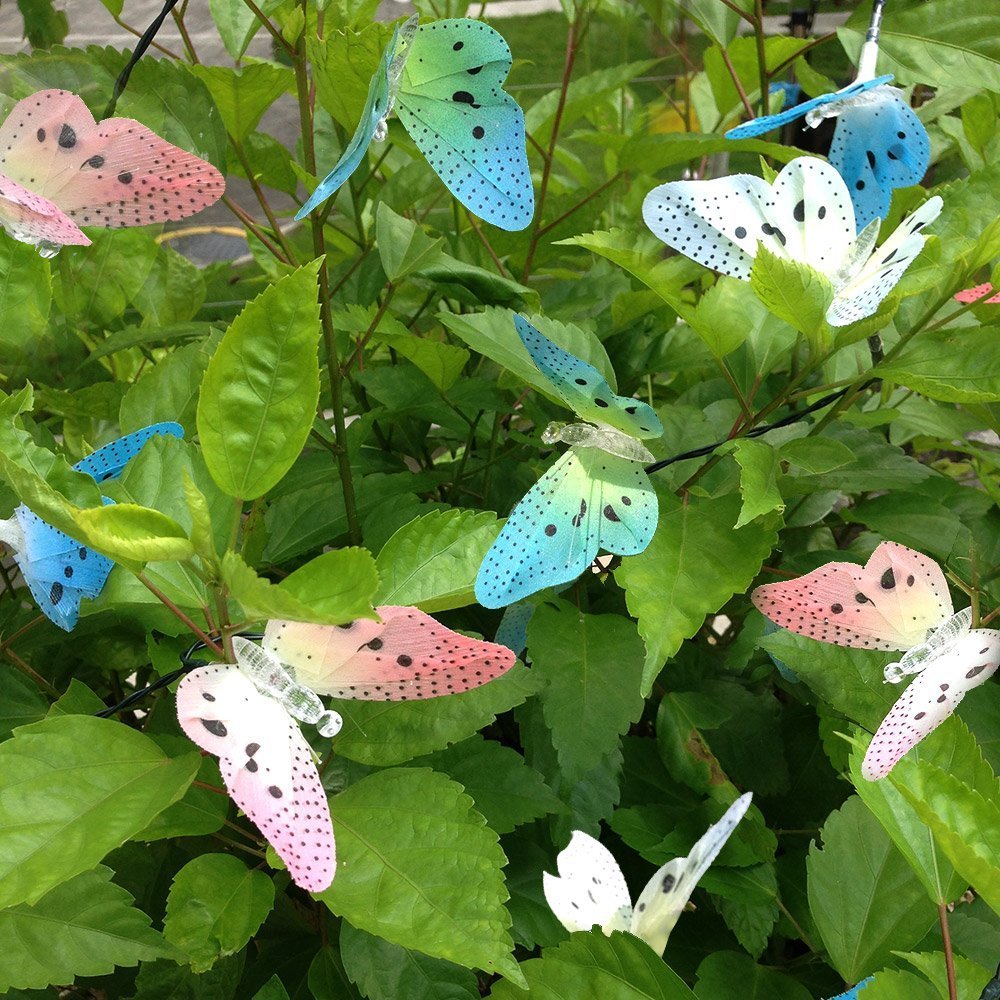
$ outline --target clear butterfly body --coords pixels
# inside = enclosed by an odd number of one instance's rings
[[[937,563],[898,543],[882,542],[864,566],[841,562],[829,563],[798,579],[758,587],[750,597],[757,608],[774,622],[791,631],[830,643],[857,648],[905,651],[901,661],[885,667],[886,682],[897,683],[908,674],[917,674],[881,723],[865,755],[861,774],[870,781],[882,778],[910,750],[951,714],[967,692],[990,678],[1000,663],[1000,632],[993,629],[971,629],[971,612],[967,609],[955,614],[944,575]]]
[[[921,250],[926,239],[919,231],[939,216],[943,201],[933,196],[905,219],[877,250],[873,250],[879,227],[874,221],[857,234],[854,210],[845,181],[831,165],[815,157],[798,157],[783,168],[772,185],[755,176],[738,174],[710,180],[669,182],[651,190],[642,204],[645,224],[661,241],[706,267],[747,281],[760,244],[777,256],[806,264],[830,279],[835,295],[825,317],[831,326],[844,326],[873,314]]]
[[[641,463],[653,458],[639,439],[661,435],[662,425],[654,410],[640,399],[618,396],[598,370],[557,346],[520,316],[515,316],[515,328],[538,370],[547,378],[562,401],[588,422],[550,426],[542,436],[548,444],[561,440],[571,445],[513,510],[478,571],[475,586],[476,599],[487,608],[507,606],[545,588],[568,583],[584,572],[601,549],[623,556],[641,553],[651,541],[658,519],[658,499]]]
[[[626,931],[642,939],[658,954],[662,954],[670,934],[699,880],[718,855],[751,804],[752,793],[745,793],[733,802],[720,820],[709,828],[686,857],[673,859],[659,869],[648,882],[633,907],[625,880],[611,853],[599,841],[580,831],[574,831],[569,844],[557,857],[558,877],[543,872],[543,890],[551,910],[568,931],[589,931],[595,924],[608,936],[614,931]]]

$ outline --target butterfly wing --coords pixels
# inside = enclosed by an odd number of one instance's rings
[[[634,555],[644,550],[651,540],[658,518],[657,498],[642,465],[592,448],[574,447],[561,456],[517,505],[481,564],[475,583],[476,598],[483,606],[498,609],[548,587],[570,582],[584,572],[601,548],[618,555]]]
[[[49,525],[23,505],[16,508],[15,515],[23,534],[23,549],[14,552],[14,558],[29,589],[39,607],[47,617],[64,630],[71,631],[77,623],[81,600],[85,597],[93,599],[100,593],[114,564],[111,560]]]
[[[527,644],[527,628],[535,611],[535,604],[529,601],[521,601],[507,606],[495,634],[495,641],[499,644],[508,648],[518,656],[523,652]]]
[[[864,566],[843,562],[829,563],[799,578],[756,588],[751,596],[754,605],[771,620],[790,631],[833,644],[859,648],[887,650],[907,650],[924,641],[928,631],[952,615],[952,603],[944,575],[936,562],[898,543],[882,542]]]
[[[506,231],[518,231],[528,226],[534,212],[534,198],[527,158],[524,116],[516,102],[502,88],[511,67],[511,51],[500,34],[483,22],[464,18],[440,20],[418,27],[397,95],[397,114],[410,136],[452,194],[474,214]]]
[[[909,684],[881,723],[866,752],[861,771],[867,780],[878,780],[886,776],[903,756],[952,714],[967,692],[988,680],[1000,666],[1000,631],[992,629],[973,629],[961,635],[948,651],[933,661]]]
[[[15,240],[33,245],[43,241],[57,245],[89,245],[91,241],[68,216],[50,201],[30,191],[10,178],[0,174],[0,223]]]
[[[636,438],[656,437],[663,433],[662,425],[654,410],[647,404],[632,397],[622,397],[614,393],[605,378],[592,366],[559,347],[519,315],[515,315],[514,322],[519,336],[539,371],[550,381],[566,404],[583,419],[612,426]]]
[[[631,921],[630,932],[640,937],[658,954],[662,954],[670,934],[699,880],[718,855],[749,807],[752,799],[752,793],[745,793],[735,800],[719,821],[709,827],[686,857],[673,859],[658,870],[638,898]]]
[[[905,219],[852,278],[838,290],[827,314],[827,321],[834,326],[846,325],[873,314],[923,248],[926,237],[920,233],[924,226],[936,219],[944,202],[936,195],[919,207],[917,211]]]
[[[285,863],[295,883],[314,893],[327,888],[335,875],[335,845],[327,798],[309,747],[296,722],[277,701],[259,692],[255,685],[234,666],[222,665],[195,669],[182,680],[177,691],[178,719],[183,730],[198,746],[219,758],[221,774],[231,797],[252,820]]]
[[[382,606],[377,611],[382,620],[360,619],[346,626],[326,626],[287,621],[269,621],[262,646],[295,670],[296,680],[319,693],[349,699],[398,701],[431,698],[469,690],[500,676],[514,665],[515,655],[504,646],[463,636],[449,629],[415,607]]]
[[[118,439],[96,450],[73,466],[75,470],[89,474],[99,483],[119,476],[129,461],[138,454],[147,441],[156,436],[167,435],[183,440],[184,428],[176,422],[162,422],[145,427]]]
[[[543,891],[549,907],[560,922],[569,932],[588,931],[597,924],[608,935],[614,930],[627,930],[632,914],[632,909],[628,889],[620,869],[610,852],[598,841],[581,831],[573,831],[569,845],[557,855],[558,877],[543,872]]]
[[[1000,293],[992,295],[992,297],[987,298],[985,297],[995,290],[991,282],[987,282],[958,292],[954,295],[955,300],[963,304],[971,304],[977,302],[982,299],[984,304],[1000,304]]]
[[[139,122],[116,117],[97,124],[81,99],[68,91],[43,90],[17,103],[0,129],[0,169],[17,182],[54,203],[77,224],[117,228],[186,218],[219,200],[225,189],[224,178],[211,164],[167,142]]]
[[[866,99],[849,105],[840,113],[828,157],[846,182],[854,206],[857,228],[862,229],[874,218],[884,218],[889,212],[892,189],[920,183],[929,165],[930,145],[926,130],[897,88],[885,86],[868,95]]]

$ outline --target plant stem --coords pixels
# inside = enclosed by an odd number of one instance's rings
[[[497,268],[499,274],[505,278],[510,278],[509,274],[502,263],[488,239],[478,224],[472,213],[466,208],[466,215],[473,230],[482,243]]]
[[[755,8],[754,15],[757,56],[761,95],[760,96],[762,115],[766,117],[769,113],[769,91],[765,43],[763,24],[763,0],[755,0]]]
[[[257,224],[253,217],[227,195],[224,194],[221,200],[241,222],[268,250],[279,261],[290,264],[278,246],[270,240]]]
[[[243,0],[244,5],[251,10],[255,15],[260,23],[268,32],[276,43],[282,47],[289,56],[294,56],[295,50],[287,41],[253,0]]]
[[[293,251],[284,234],[255,175],[252,165],[241,142],[234,137],[230,136],[231,143],[243,168],[248,181],[270,225],[275,238],[280,245],[286,260],[294,266],[299,266]]]
[[[340,476],[349,536],[352,544],[361,544],[361,533],[349,455],[346,446],[346,426],[343,398],[343,379],[332,321],[330,285],[322,220],[314,215],[310,217],[314,255],[320,262],[318,279],[319,287],[320,314],[330,388],[330,393],[337,447],[337,463]],[[294,62],[305,165],[310,174],[316,176],[316,165],[312,113],[309,96],[309,83],[306,65],[304,32],[298,39]],[[308,0],[302,0],[303,13],[308,21]]]
[[[213,652],[217,655],[223,655],[223,648],[202,630],[193,620],[161,591],[142,573],[137,573],[137,579],[201,641]]]
[[[745,90],[733,64],[725,47],[720,49],[720,53],[736,89],[746,112],[751,118],[755,117],[753,109]]]
[[[947,913],[947,905],[941,902],[938,906],[939,918],[943,941],[947,977],[949,993],[949,1000],[958,1000],[956,977],[950,932]]]
[[[2,649],[2,654],[19,670],[31,679],[43,690],[57,698],[61,697],[61,692],[10,649],[6,647]]]
[[[626,172],[620,171],[613,176],[597,188],[592,191],[584,198],[554,220],[541,228],[538,235],[541,237],[553,229],[564,221],[585,205],[605,191],[609,187],[623,177]]]

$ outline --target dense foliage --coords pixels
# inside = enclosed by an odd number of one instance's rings
[[[390,26],[372,22],[377,0],[209,0],[215,27],[238,68],[200,63],[192,47],[140,61],[117,107],[227,173],[233,217],[190,220],[174,230],[91,231],[92,247],[66,247],[51,261],[0,233],[0,474],[5,517],[19,501],[120,564],[70,637],[44,619],[6,570],[0,618],[0,991],[31,998],[72,982],[69,996],[436,1000],[580,997],[809,1000],[875,975],[862,1000],[948,998],[944,952],[953,956],[959,997],[978,998],[1000,956],[1000,698],[995,682],[972,692],[952,718],[880,784],[859,777],[865,743],[897,694],[881,684],[888,655],[843,649],[770,629],[746,597],[753,585],[803,573],[836,556],[862,563],[881,539],[895,539],[943,563],[959,605],[985,619],[1000,606],[1000,305],[958,305],[954,293],[993,276],[1000,260],[1000,13],[980,0],[890,0],[879,68],[909,90],[933,141],[928,186],[945,200],[924,251],[874,318],[834,329],[823,320],[828,288],[774,259],[750,283],[721,278],[664,248],[641,224],[642,197],[664,179],[776,170],[797,151],[776,141],[722,139],[769,83],[794,73],[810,95],[846,82],[868,21],[864,4],[834,36],[766,35],[751,0],[689,0],[686,31],[672,2],[563,1],[564,13],[495,21],[516,56],[509,89],[525,110],[537,211],[526,231],[508,234],[481,223],[453,201],[397,121],[327,210],[298,225],[290,218],[353,132]],[[329,795],[341,866],[331,888],[314,899],[300,890],[221,790],[218,767],[181,735],[168,689],[106,720],[93,714],[174,669],[194,640],[284,617],[343,624],[377,604],[416,604],[454,628],[493,638],[501,616],[474,603],[473,579],[504,518],[555,457],[539,436],[549,421],[571,419],[526,360],[511,321],[515,311],[656,409],[667,431],[649,444],[658,459],[729,438],[717,451],[655,472],[660,524],[648,549],[537,598],[522,665],[476,691],[420,703],[335,702],[346,726],[331,742],[307,727]],[[631,935],[566,934],[544,904],[542,878],[575,828],[603,837],[636,891],[666,859],[683,853],[743,790],[755,801],[673,932],[663,960]],[[46,86],[75,90],[100,117],[128,54],[109,48],[63,49],[66,16],[42,2],[22,4],[32,53],[2,59],[3,108]],[[105,492],[120,504],[102,509],[94,482],[68,465],[119,434],[166,419],[182,423],[186,439],[156,438]],[[197,225],[246,228],[247,257],[199,267],[178,252]],[[831,405],[756,439],[746,431],[846,387]],[[464,16],[463,0],[417,0],[424,17]],[[925,195],[898,190],[883,235]],[[240,59],[253,35],[270,40],[273,59]],[[292,149],[260,123],[299,123]],[[868,338],[880,330],[885,358],[874,363]]]

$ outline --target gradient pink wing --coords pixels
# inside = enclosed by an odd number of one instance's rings
[[[864,566],[843,562],[832,562],[802,577],[756,588],[750,597],[757,608],[777,624],[789,630],[824,642],[851,647],[886,650],[907,650],[924,641],[928,630],[952,615],[952,603],[943,573],[937,563],[915,551],[893,542],[882,542]]]
[[[426,699],[469,690],[500,676],[513,665],[517,657],[505,646],[466,637],[449,629],[425,613],[413,607],[384,606],[376,609],[383,621],[360,619],[346,626],[323,626],[287,621],[269,621],[262,645],[295,670],[296,679],[319,693],[360,700],[399,700]]]
[[[314,893],[329,887],[336,869],[334,837],[327,798],[309,747],[295,721],[276,700],[262,694],[237,667],[222,665],[195,669],[182,680],[177,691],[178,719],[183,730],[197,745],[219,758],[220,770],[230,796],[253,821],[285,863],[295,883]]]
[[[116,228],[183,219],[214,203],[224,194],[224,178],[211,164],[165,141],[141,123],[116,117],[97,124],[80,98],[66,91],[50,90],[37,93],[18,103],[0,128],[0,169],[26,188],[50,200],[79,224]]]
[[[986,298],[994,289],[990,281],[971,288],[960,291],[954,295],[955,300],[963,304],[970,304],[982,300],[982,304],[1000,304],[1000,292],[988,298]]]
[[[867,780],[878,780],[886,776],[903,756],[952,714],[967,692],[988,680],[1000,666],[1000,631],[989,629],[974,629],[962,635],[948,651],[928,665],[909,685],[895,703],[879,727],[866,752],[861,771]]]
[[[10,178],[0,173],[0,223],[14,239],[31,244],[45,241],[60,245],[89,245],[91,241],[68,216],[47,199],[30,191]]]

